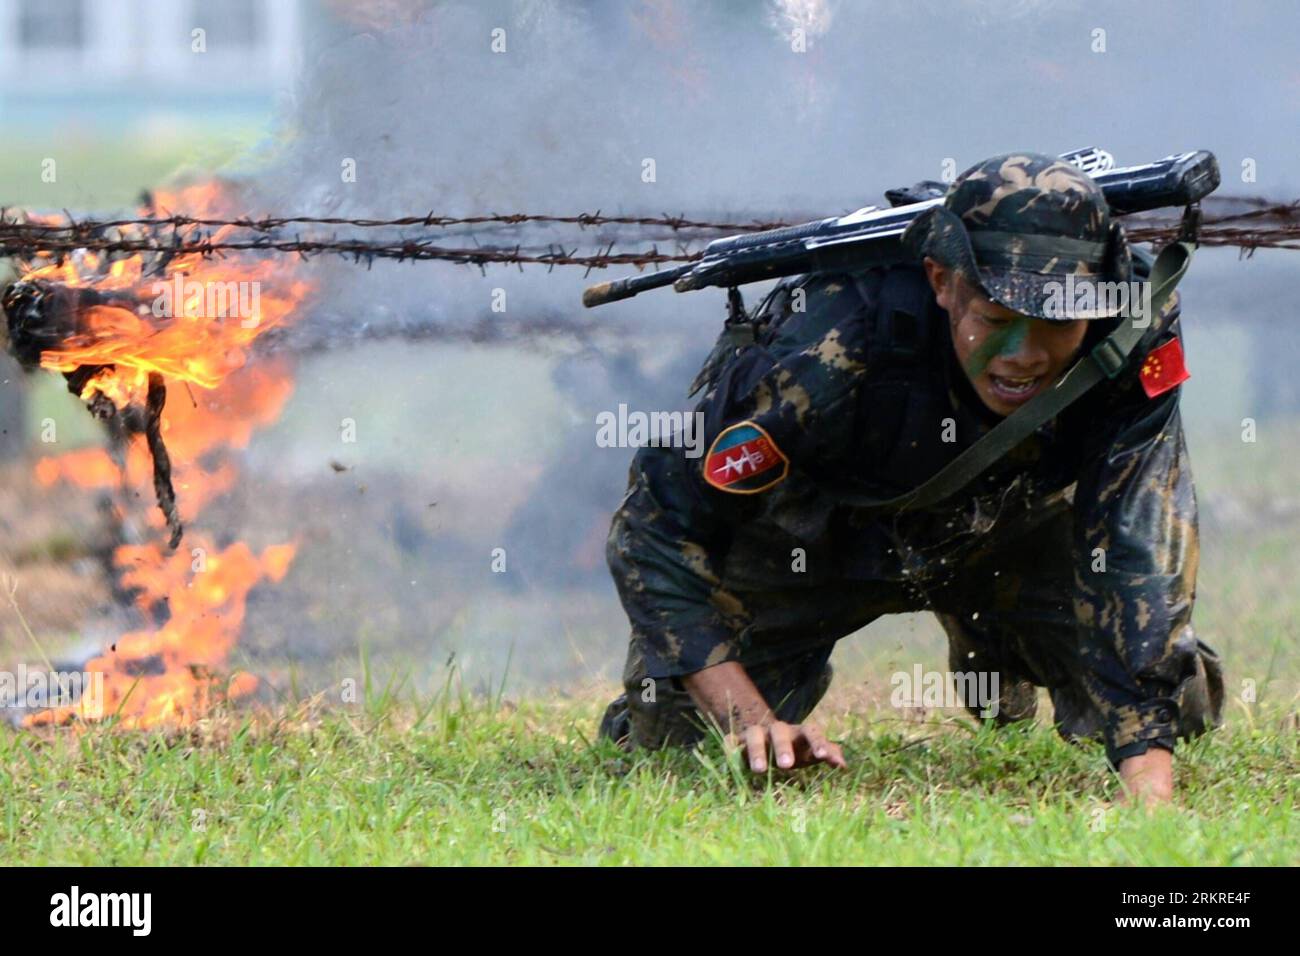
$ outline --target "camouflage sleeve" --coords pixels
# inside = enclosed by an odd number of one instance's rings
[[[1178,386],[1148,398],[1138,373],[1152,351],[1178,338],[1176,300],[1139,345],[1139,360],[1112,385],[1101,413],[1098,443],[1087,451],[1076,494],[1076,609],[1086,688],[1104,717],[1106,748],[1112,763],[1145,752],[1152,744],[1172,750],[1180,719],[1174,690],[1195,673],[1196,643],[1190,626],[1198,558],[1196,501],[1180,416]]]
[[[704,439],[695,448],[641,448],[632,464],[627,495],[614,516],[606,556],[632,627],[634,649],[641,654],[649,677],[680,676],[740,657],[740,636],[747,622],[745,607],[720,581],[734,526],[759,512],[763,500],[793,472],[814,472],[827,467],[852,435],[857,383],[865,366],[864,300],[850,278],[814,277],[803,281],[804,295],[793,297],[771,333],[736,351],[720,369],[696,411]]]

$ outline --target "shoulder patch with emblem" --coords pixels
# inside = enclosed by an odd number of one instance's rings
[[[1152,399],[1170,390],[1188,379],[1190,375],[1186,368],[1181,344],[1179,338],[1175,338],[1150,352],[1144,359],[1140,373],[1140,381],[1147,396]]]
[[[753,422],[746,421],[728,427],[720,433],[711,446],[705,460],[704,477],[708,484],[720,490],[732,493],[749,494],[763,491],[782,481],[788,475],[789,461],[765,430]]]

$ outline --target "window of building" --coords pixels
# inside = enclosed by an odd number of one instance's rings
[[[245,51],[266,42],[261,8],[265,5],[253,0],[196,0],[192,9],[192,18],[194,25],[205,29],[208,48],[212,52],[237,50]]]
[[[75,49],[82,47],[85,41],[85,18],[82,0],[18,0],[17,37],[19,47],[27,49],[48,49],[52,48]]]

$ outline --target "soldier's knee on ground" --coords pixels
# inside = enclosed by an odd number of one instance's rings
[[[665,746],[694,743],[704,735],[702,722],[689,694],[677,678],[653,678],[648,675],[646,663],[634,635],[629,647],[622,676],[624,693],[608,705],[599,727],[599,736],[613,741],[627,751],[636,748],[659,749]]]
[[[1001,726],[1020,721],[1033,719],[1037,712],[1037,687],[1027,679],[1000,680],[999,697],[994,708],[977,699],[965,701],[966,708],[975,716],[985,719],[992,719],[997,726]]]
[[[982,719],[992,719],[998,726],[1033,718],[1037,711],[1037,690],[1032,682],[1015,674],[993,653],[989,642],[979,633],[954,614],[936,614],[948,637],[949,643],[949,669],[952,674],[996,674],[998,694],[996,703],[979,699],[980,686],[991,688],[990,681],[968,680],[957,685],[959,694],[965,689],[964,705],[971,714]]]
[[[599,735],[615,742],[624,750],[642,749],[656,750],[668,746],[690,745],[698,741],[706,734],[702,719],[689,695],[677,680],[671,678],[659,679],[646,678],[626,686],[626,692],[609,704],[601,721]]]

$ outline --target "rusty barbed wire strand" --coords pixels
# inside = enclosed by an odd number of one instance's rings
[[[289,224],[353,225],[363,229],[382,226],[563,223],[585,228],[600,225],[635,225],[679,230],[756,231],[787,226],[788,222],[713,222],[666,216],[604,217],[598,213],[563,216],[529,214],[489,215],[457,218],[428,215],[385,220],[295,216],[254,219],[205,219],[181,216],[104,220],[75,220],[70,215],[61,223],[9,221],[0,216],[0,254],[24,258],[61,258],[74,252],[196,254],[207,257],[233,252],[272,252],[310,257],[320,254],[336,254],[359,262],[385,258],[400,261],[441,261],[485,267],[490,264],[514,265],[579,266],[590,270],[618,266],[643,267],[694,262],[702,259],[702,252],[688,250],[679,240],[677,253],[662,253],[658,247],[615,253],[613,240],[603,242],[595,253],[579,255],[577,245],[568,251],[563,245],[447,247],[428,237],[405,237],[388,240],[331,237],[293,237],[217,238],[202,229],[233,227],[268,233]],[[1248,255],[1258,248],[1300,249],[1300,201],[1273,204],[1247,197],[1219,197],[1214,206],[1245,205],[1251,208],[1204,219],[1199,235],[1202,246],[1238,246]],[[1179,234],[1179,222],[1149,214],[1130,217],[1127,232],[1133,242],[1158,242],[1173,240]],[[118,229],[161,230],[171,228],[171,235],[135,238],[103,233]]]
[[[1232,246],[1239,247],[1247,254],[1259,248],[1271,248],[1291,250],[1300,250],[1300,223],[1273,227],[1265,230],[1214,224],[1202,225],[1197,238],[1199,245],[1207,247],[1219,247]],[[1159,243],[1171,241],[1178,237],[1181,231],[1178,225],[1130,229],[1125,231],[1129,240],[1136,243]]]
[[[755,232],[784,227],[791,224],[783,220],[753,220],[745,222],[694,220],[681,216],[604,216],[600,211],[566,216],[528,213],[488,214],[466,217],[456,217],[433,214],[386,219],[302,216],[241,217],[237,219],[198,217],[176,214],[166,216],[78,220],[70,216],[62,223],[3,221],[7,210],[0,208],[0,228],[16,225],[34,231],[65,231],[83,234],[110,228],[199,227],[219,228],[232,227],[268,232],[294,225],[346,225],[361,228],[440,227],[498,224],[509,225],[540,224],[576,225],[582,228],[609,225],[659,226],[674,230],[697,230],[743,232]]]
[[[582,255],[559,248],[547,252],[527,251],[521,247],[495,248],[490,247],[450,248],[413,241],[378,243],[355,240],[287,240],[264,239],[229,241],[201,239],[162,243],[152,240],[90,238],[82,240],[62,239],[30,245],[12,243],[0,232],[0,254],[13,255],[23,251],[52,258],[77,252],[198,254],[206,257],[228,252],[273,252],[297,254],[306,258],[322,253],[333,253],[360,261],[372,259],[391,259],[399,261],[433,260],[481,266],[489,264],[567,266],[581,266],[589,269],[613,266],[641,266],[698,261],[702,256],[701,252],[672,254],[659,252],[657,248],[635,252],[615,253],[607,245],[604,252]]]
[[[404,261],[440,261],[481,266],[492,264],[516,265],[577,266],[593,269],[621,266],[639,267],[700,261],[704,252],[663,253],[656,247],[640,251],[616,252],[608,245],[596,253],[580,255],[576,248],[539,251],[538,247],[447,247],[409,240],[390,243],[331,239],[279,239],[263,238],[248,240],[181,239],[170,242],[147,239],[120,239],[100,237],[33,240],[6,235],[0,230],[0,254],[29,258],[59,258],[75,252],[197,254],[207,257],[229,252],[269,252],[295,254],[308,258],[320,254],[337,254],[358,262],[377,259]],[[1236,246],[1248,250],[1260,248],[1300,249],[1300,223],[1266,229],[1203,225],[1199,238],[1202,246]],[[1166,242],[1178,237],[1178,225],[1136,228],[1127,232],[1131,242]]]
[[[417,226],[445,228],[453,226],[499,224],[509,225],[542,224],[576,225],[580,228],[608,225],[658,226],[677,231],[686,229],[725,232],[756,232],[791,226],[798,222],[781,219],[763,220],[752,216],[745,221],[693,220],[682,215],[638,216],[605,216],[601,212],[566,215],[523,213],[497,214],[457,217],[428,213],[422,216],[409,216],[386,219],[306,216],[302,215],[228,218],[200,217],[177,214],[162,216],[107,219],[78,219],[65,211],[65,222],[7,220],[8,209],[0,207],[0,228],[14,228],[39,234],[63,232],[81,235],[113,228],[135,227],[140,228],[229,227],[269,232],[295,225],[346,225],[361,228],[395,228]],[[1246,205],[1254,208],[1207,219],[1207,224],[1235,220],[1273,217],[1293,219],[1300,217],[1300,200],[1282,203],[1257,197],[1233,196],[1210,196],[1201,202],[1208,206]],[[1153,214],[1132,216],[1136,221]]]

